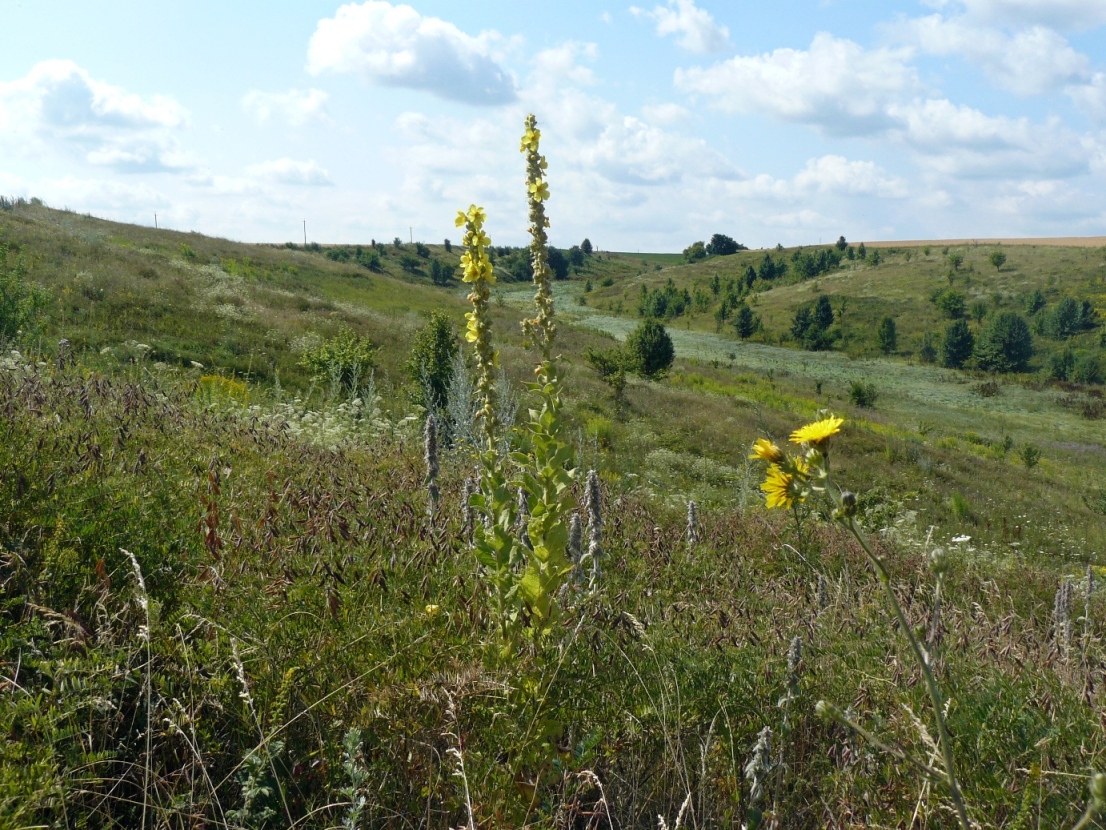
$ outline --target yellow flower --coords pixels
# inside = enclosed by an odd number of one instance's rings
[[[793,432],[790,437],[791,442],[798,444],[806,443],[819,444],[838,433],[841,426],[844,422],[844,418],[834,417],[828,417],[807,425]]]
[[[778,466],[772,465],[767,472],[766,478],[760,488],[766,495],[766,504],[769,509],[779,507],[787,509],[792,507],[796,499],[803,500],[798,491],[798,481],[794,476],[781,470]]]
[[[757,440],[752,447],[753,453],[748,457],[753,458],[759,458],[773,464],[777,464],[783,459],[784,455],[781,449],[770,440],[762,438]]]
[[[537,180],[529,185],[529,190],[532,196],[535,200],[540,202],[549,198],[549,191],[548,184],[543,180]]]
[[[440,606],[436,604],[429,604],[425,606],[425,612],[428,616],[432,617],[436,615],[440,610]]]
[[[532,149],[536,150],[538,148],[540,139],[540,131],[535,128],[527,130],[521,141],[520,152],[526,152]]]

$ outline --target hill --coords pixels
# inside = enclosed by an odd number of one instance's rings
[[[449,276],[434,286],[429,262],[457,266],[457,247],[272,247],[118,225],[32,204],[0,211],[6,291],[37,284],[43,307],[0,367],[3,696],[0,706],[0,817],[11,826],[391,826],[395,823],[655,827],[657,814],[711,826],[749,824],[761,813],[792,827],[905,825],[914,811],[941,827],[949,802],[937,786],[921,786],[906,754],[884,754],[854,731],[815,715],[816,700],[836,701],[895,745],[928,758],[926,690],[862,548],[821,510],[764,511],[761,464],[747,458],[754,438],[787,436],[825,406],[847,417],[832,447],[835,478],[858,492],[856,515],[890,566],[889,584],[933,651],[964,788],[980,820],[995,826],[1060,825],[1081,813],[1087,769],[1103,766],[1100,553],[1106,533],[1105,455],[1092,386],[1059,386],[1035,373],[1008,376],[939,368],[905,355],[875,356],[865,322],[895,313],[905,344],[940,322],[931,291],[948,283],[945,253],[901,253],[746,293],[766,331],[746,342],[715,328],[712,308],[669,318],[677,358],[666,379],[631,378],[620,404],[587,362],[588,350],[611,349],[637,325],[640,288],[709,293],[763,262],[763,251],[681,265],[673,255],[594,253],[556,285],[566,425],[576,456],[601,479],[604,563],[597,591],[570,586],[552,658],[536,642],[505,654],[495,644],[496,611],[483,569],[475,566],[464,494],[475,460],[460,442],[442,447],[438,513],[430,519],[418,381],[408,369],[413,341],[435,309],[461,329],[467,289]],[[1052,308],[1062,297],[1097,298],[1101,252],[1029,250],[995,270],[980,251],[966,251],[952,283],[1011,308],[1037,286]],[[535,359],[517,324],[532,313],[532,285],[502,281],[491,302],[506,416],[524,420]],[[847,306],[837,350],[806,351],[776,334],[798,307],[820,292]],[[318,371],[310,358],[351,342],[372,366],[371,380]],[[850,401],[855,383],[875,387],[874,408]],[[764,726],[773,728],[772,750],[755,761]],[[937,579],[931,566],[935,545],[947,551]],[[1071,341],[1093,351],[1095,330]],[[570,492],[584,505],[582,480]]]

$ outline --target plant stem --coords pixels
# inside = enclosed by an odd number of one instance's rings
[[[943,713],[943,703],[941,693],[931,670],[927,656],[917,639],[898,601],[890,582],[890,576],[882,560],[875,554],[853,518],[848,517],[847,526],[862,547],[874,568],[898,620],[899,625],[907,638],[916,660],[922,671],[937,725],[939,743],[945,766],[945,784],[954,803],[962,830],[971,830],[964,799],[957,780],[951,743]]]

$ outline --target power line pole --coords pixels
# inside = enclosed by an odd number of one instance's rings
[[[409,225],[409,229],[410,241],[413,245],[413,227]]]
[[[159,229],[158,228],[158,224],[157,215],[155,212],[154,216],[155,220],[155,230]]]
[[[307,244],[306,224],[306,220],[303,220],[304,245],[306,248]]]

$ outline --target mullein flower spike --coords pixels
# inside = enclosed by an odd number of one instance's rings
[[[694,547],[700,540],[700,530],[697,506],[694,500],[688,501],[687,516],[687,543],[689,547]]]
[[[491,241],[482,229],[487,216],[483,209],[473,204],[467,211],[459,211],[455,224],[466,229],[462,240],[467,249],[461,259],[464,282],[472,284],[468,298],[474,310],[466,314],[467,321],[466,340],[474,345],[477,368],[476,394],[479,407],[477,414],[482,423],[488,450],[495,450],[498,425],[496,413],[497,396],[495,370],[498,364],[498,354],[491,346],[490,286],[495,283],[494,271],[486,250]]]
[[[537,314],[535,318],[524,321],[523,326],[526,335],[534,339],[542,353],[542,363],[537,369],[539,383],[545,384],[553,380],[552,351],[556,334],[552,285],[552,274],[548,264],[548,240],[546,232],[549,222],[545,212],[544,202],[549,199],[549,188],[544,178],[547,162],[539,152],[540,132],[537,128],[535,115],[527,116],[520,150],[527,155],[527,186],[531,240],[530,251],[534,284],[536,288],[535,303]]]

